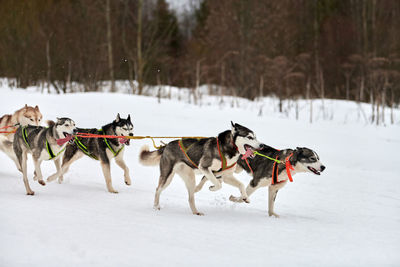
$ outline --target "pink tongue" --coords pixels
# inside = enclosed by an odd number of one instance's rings
[[[57,144],[60,146],[64,145],[64,144],[74,138],[73,137],[72,135],[68,135],[67,137],[59,139],[57,139]]]
[[[249,148],[248,147],[245,153],[245,154],[242,155],[242,159],[246,159],[251,156],[253,155],[253,151]]]
[[[118,141],[122,144],[125,144],[128,140],[129,139],[122,138]]]

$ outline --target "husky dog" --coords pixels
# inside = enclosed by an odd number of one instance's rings
[[[274,205],[277,193],[279,189],[286,185],[288,179],[293,175],[300,172],[310,172],[318,175],[327,168],[320,162],[318,154],[314,151],[308,148],[302,147],[303,148],[298,147],[294,150],[290,149],[278,150],[268,146],[264,146],[260,152],[262,154],[274,159],[280,160],[282,163],[277,163],[270,159],[260,156],[246,160],[240,159],[238,161],[238,166],[235,172],[241,172],[243,169],[253,177],[246,189],[247,196],[249,196],[259,188],[269,186],[268,209],[269,216],[279,217],[274,211]],[[230,196],[230,200],[236,202],[242,202],[242,199],[238,197]],[[201,189],[203,181],[202,180],[198,186],[199,190]]]
[[[0,129],[9,126],[14,126],[19,125],[24,126],[28,125],[39,126],[42,119],[42,115],[40,111],[38,106],[33,107],[26,105],[24,107],[16,111],[15,111],[13,115],[7,114],[0,118]],[[14,161],[17,166],[19,166],[17,159],[13,150],[12,143],[14,139],[14,133],[0,133],[0,149],[4,152]],[[13,129],[13,127],[9,128],[3,130],[11,132]]]
[[[172,141],[165,146],[158,150],[150,152],[147,146],[142,147],[139,158],[140,162],[144,165],[156,165],[160,164],[160,172],[159,183],[155,193],[154,208],[160,210],[159,200],[161,192],[170,184],[175,173],[179,174],[184,181],[188,191],[190,207],[194,215],[204,215],[196,209],[194,196],[196,183],[195,179],[195,175],[198,171],[214,184],[209,189],[214,192],[221,188],[221,181],[239,188],[242,200],[248,202],[247,196],[244,185],[233,176],[233,173],[240,154],[244,154],[249,150],[259,149],[263,145],[256,138],[253,132],[247,128],[231,122],[233,128],[219,134],[218,137],[213,137],[201,139],[184,139]],[[214,172],[218,172],[219,179],[215,176]]]
[[[34,180],[38,180],[41,185],[45,185],[40,167],[41,162],[44,160],[55,160],[57,169],[61,168],[60,167],[59,161],[65,150],[66,144],[59,146],[57,143],[57,139],[69,137],[76,133],[75,122],[68,118],[57,118],[57,122],[52,124],[48,128],[37,126],[20,126],[14,136],[13,147],[14,151],[23,174],[23,178],[26,189],[28,195],[34,195],[34,191],[30,188],[27,176],[27,154],[31,153],[34,161],[35,169],[35,173]]]
[[[112,158],[115,158],[116,164],[124,170],[125,183],[131,186],[131,181],[128,168],[125,163],[123,158],[124,150],[124,146],[130,144],[130,139],[91,138],[81,138],[75,137],[75,142],[67,146],[63,159],[62,166],[56,173],[47,178],[48,183],[58,178],[60,184],[63,180],[63,176],[68,170],[70,166],[73,162],[86,155],[96,160],[99,160],[102,168],[108,191],[112,193],[119,193],[113,188],[112,184],[110,168],[110,162]],[[102,127],[100,130],[96,129],[86,129],[78,128],[78,133],[85,133],[124,136],[133,136],[133,125],[129,114],[127,119],[121,119],[119,113],[113,122]]]

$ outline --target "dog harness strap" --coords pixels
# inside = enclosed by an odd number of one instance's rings
[[[226,158],[225,157],[221,151],[220,148],[219,144],[219,140],[217,136],[216,141],[217,139],[217,146],[219,154],[221,161],[221,170],[223,171],[231,168],[235,166],[236,164],[236,162],[233,164],[229,166],[227,166]]]
[[[291,172],[289,171],[294,170],[293,166],[291,164],[289,158],[290,160],[290,157],[294,154],[292,153],[285,159],[285,163],[287,175],[291,183],[292,181],[293,183],[293,177],[292,179]]]
[[[187,151],[190,147],[190,146],[187,148],[185,148],[183,144],[183,140],[181,138],[178,143],[181,150],[190,163],[197,168],[199,167],[190,159],[191,158],[187,155]]]
[[[79,140],[77,136],[75,136],[75,143],[76,143],[78,148],[85,154],[90,157],[96,160],[98,160],[98,158],[94,155],[90,153],[85,145]]]
[[[245,161],[250,170],[253,175],[254,173],[249,163],[247,158],[245,158]]]
[[[25,143],[30,150],[30,146],[27,140],[27,136],[26,127],[28,126],[24,126],[22,129],[22,136]]]
[[[49,160],[51,160],[59,156],[66,148],[67,147],[65,147],[56,154],[58,155],[54,155],[53,151],[52,150],[50,145],[46,139],[46,149],[49,155]]]
[[[275,160],[276,160],[273,165],[272,175],[272,179],[271,184],[279,183],[278,178],[278,170],[277,166],[278,160],[278,155]]]
[[[106,138],[103,138],[107,146],[113,154],[115,158],[120,152],[121,152],[124,147],[123,145],[122,148],[120,148],[116,153],[115,151],[108,142]],[[103,133],[104,135],[104,133],[103,129],[102,129],[98,130],[98,131]]]

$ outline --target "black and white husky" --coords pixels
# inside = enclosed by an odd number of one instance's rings
[[[34,161],[35,171],[34,180],[38,180],[41,185],[45,185],[40,167],[41,162],[44,160],[54,160],[57,169],[60,169],[60,159],[64,153],[67,144],[59,145],[57,143],[57,139],[69,137],[76,133],[75,122],[68,118],[57,118],[57,123],[51,123],[48,128],[37,126],[20,126],[14,136],[13,147],[19,166],[18,166],[22,171],[23,175],[23,179],[26,189],[27,195],[34,195],[34,191],[30,188],[27,176],[27,154],[31,153]]]
[[[184,139],[172,141],[165,146],[158,150],[150,152],[147,146],[142,147],[139,158],[140,162],[144,165],[156,165],[160,164],[160,172],[159,183],[155,193],[154,208],[160,210],[159,200],[161,192],[170,184],[175,173],[179,174],[184,181],[188,191],[190,207],[194,215],[204,215],[196,209],[194,196],[196,184],[195,177],[196,172],[202,174],[213,184],[209,189],[213,191],[219,190],[222,186],[221,181],[239,188],[242,200],[248,202],[247,196],[244,185],[233,176],[237,161],[240,155],[246,153],[246,151],[259,149],[263,145],[256,138],[253,132],[247,128],[240,125],[231,123],[233,129],[222,132],[217,137],[213,137],[201,139]],[[218,171],[218,178],[213,174]]]
[[[130,145],[129,139],[96,138],[83,138],[75,137],[74,143],[67,146],[63,159],[61,168],[54,174],[48,177],[47,182],[53,181],[58,178],[60,184],[63,180],[63,176],[68,170],[70,166],[73,162],[86,155],[100,162],[108,191],[112,193],[119,193],[113,187],[111,178],[110,163],[112,158],[115,158],[116,164],[124,170],[125,183],[130,186],[131,182],[128,168],[125,163],[123,158],[125,145]],[[106,135],[129,136],[133,136],[133,125],[131,121],[130,115],[125,119],[120,118],[119,113],[116,118],[112,123],[105,125],[100,129],[88,129],[78,128],[78,133],[85,133]]]
[[[238,159],[238,166],[235,172],[241,172],[243,169],[253,177],[246,189],[247,196],[249,196],[259,188],[269,186],[268,209],[269,216],[279,217],[274,211],[274,205],[277,193],[279,189],[286,185],[288,179],[296,173],[303,172],[310,172],[319,175],[325,168],[316,152],[308,148],[303,147],[303,148],[298,147],[294,150],[290,149],[278,150],[268,146],[264,146],[259,152],[264,155],[277,160],[281,161],[281,163],[275,163],[277,162],[259,155],[253,158],[243,159]],[[230,196],[230,200],[236,202],[242,202],[243,200],[239,197]],[[206,180],[204,177],[195,190],[200,190],[204,184]]]

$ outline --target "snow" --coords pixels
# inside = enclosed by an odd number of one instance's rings
[[[320,177],[310,173],[294,175],[294,181],[278,192],[275,210],[281,218],[267,217],[267,191],[264,187],[251,196],[251,204],[233,203],[228,200],[230,194],[239,195],[238,190],[225,184],[220,191],[210,192],[207,185],[196,196],[197,208],[206,215],[201,217],[192,215],[187,200],[187,193],[183,181],[177,176],[161,196],[161,211],[152,210],[154,193],[158,182],[158,168],[141,166],[138,162],[138,153],[142,145],[152,143],[148,140],[135,141],[125,150],[125,160],[131,172],[132,184],[129,188],[124,183],[122,170],[112,162],[113,186],[120,194],[108,194],[99,163],[87,157],[72,164],[63,184],[51,183],[44,187],[33,181],[33,163],[29,161],[29,179],[36,196],[26,196],[21,176],[5,153],[0,153],[0,266],[245,266],[400,266],[400,187],[398,183],[398,152],[400,148],[400,123],[383,127],[370,126],[357,116],[358,107],[353,102],[326,100],[327,119],[318,118],[319,102],[314,101],[315,121],[310,125],[306,110],[309,104],[301,103],[303,109],[299,120],[295,120],[291,111],[285,116],[278,114],[273,105],[274,99],[266,98],[261,102],[239,100],[239,107],[231,107],[232,98],[225,98],[224,105],[212,105],[220,101],[219,97],[204,96],[201,107],[183,101],[162,99],[158,104],[157,98],[122,94],[79,93],[62,95],[41,94],[33,90],[10,89],[5,84],[0,90],[0,114],[10,113],[26,104],[39,106],[46,120],[64,116],[72,118],[79,127],[98,127],[113,120],[118,112],[124,117],[131,113],[136,135],[179,135],[214,136],[230,127],[230,119],[254,130],[259,140],[277,148],[309,147],[317,151],[326,169]],[[56,169],[52,162],[44,162],[41,169],[46,178]],[[238,178],[247,185],[251,177],[242,172]],[[263,106],[263,116],[257,116],[260,106]],[[397,109],[395,114],[398,119],[400,114]],[[370,111],[365,104],[365,112]]]

